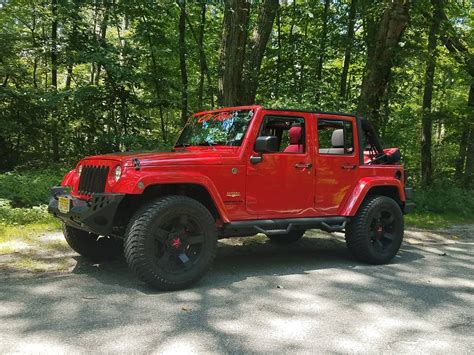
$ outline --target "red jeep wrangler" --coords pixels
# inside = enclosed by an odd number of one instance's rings
[[[403,186],[405,177],[398,149],[383,149],[370,123],[364,119],[348,114],[282,109],[266,109],[260,106],[243,106],[198,113],[191,117],[172,150],[168,152],[124,153],[85,157],[64,178],[60,187],[53,188],[49,211],[63,221],[64,235],[71,248],[87,258],[98,259],[124,252],[127,263],[140,279],[154,287],[168,290],[186,287],[200,278],[214,261],[218,238],[250,236],[263,232],[273,242],[284,244],[298,241],[308,229],[321,229],[328,232],[345,231],[347,246],[358,260],[375,264],[387,263],[395,256],[401,244],[404,230],[403,214],[413,209],[412,190]]]

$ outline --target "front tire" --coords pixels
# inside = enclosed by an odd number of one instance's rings
[[[138,278],[153,287],[162,290],[173,290],[185,288],[199,280],[208,269],[214,260],[217,250],[217,230],[214,218],[205,206],[193,199],[183,196],[167,196],[154,201],[140,209],[129,223],[125,245],[125,255],[128,265]]]
[[[67,225],[63,223],[62,228],[65,239],[69,246],[75,251],[81,255],[93,261],[111,260],[123,255],[123,243],[121,239],[110,237],[99,237],[99,235],[75,228]]]
[[[403,215],[400,207],[396,201],[391,198],[384,196],[369,196],[363,203],[346,228],[346,240],[347,246],[356,259],[372,264],[383,264],[387,263],[395,257],[401,245],[404,232],[404,224]]]

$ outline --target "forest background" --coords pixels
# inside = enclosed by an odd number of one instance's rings
[[[399,147],[412,184],[416,189],[417,213],[408,222],[425,227],[474,220],[474,107],[473,2],[458,0],[227,0],[220,1],[190,0],[0,0],[0,224],[51,223],[43,207],[48,198],[48,187],[59,183],[62,175],[84,156],[115,151],[170,149],[190,113],[223,106],[258,103],[268,107],[285,107],[331,111],[353,112],[372,119],[385,147]]]

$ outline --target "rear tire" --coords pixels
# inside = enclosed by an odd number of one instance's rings
[[[125,245],[125,255],[128,265],[138,278],[153,287],[162,290],[173,290],[185,288],[199,280],[209,268],[215,257],[217,250],[217,230],[215,221],[208,209],[196,200],[183,196],[166,196],[150,203],[139,210],[129,223]]]
[[[121,239],[110,237],[99,237],[99,235],[75,228],[67,225],[63,223],[62,228],[66,241],[72,249],[81,255],[93,261],[99,261],[115,259],[123,255],[123,243]]]
[[[300,240],[303,236],[305,232],[304,230],[294,230],[287,234],[283,234],[271,235],[267,236],[270,240],[271,242],[276,244],[283,245],[294,243]]]
[[[403,215],[400,207],[396,201],[391,198],[384,196],[369,196],[363,203],[356,214],[348,224],[346,230],[346,240],[347,246],[356,259],[372,264],[382,264],[387,263],[395,257],[402,243],[404,231],[404,224]]]

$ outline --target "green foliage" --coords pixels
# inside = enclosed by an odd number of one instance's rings
[[[31,208],[12,208],[8,201],[2,200],[4,201],[0,201],[0,225],[23,225],[35,223],[47,223],[49,224],[57,222],[47,211],[47,205],[36,206]]]
[[[66,171],[64,168],[59,168],[55,169],[49,169],[37,171],[8,172],[0,175],[0,199],[9,200],[12,207],[30,207],[47,204],[49,200],[49,189],[53,186],[59,185]],[[12,212],[8,212],[15,216],[20,216],[24,214],[28,220],[27,213],[21,210]],[[32,212],[31,216],[40,215],[40,211]],[[4,210],[1,215],[8,215]]]
[[[83,156],[129,150],[162,150],[173,144],[180,130],[181,91],[178,42],[179,7],[174,0],[152,1],[137,0],[97,1],[88,0],[60,1],[55,19],[49,1],[8,0],[0,3],[0,172],[11,171],[23,166],[45,169],[53,162],[70,168]],[[359,94],[369,52],[374,49],[376,25],[388,1],[358,1],[345,96],[338,94],[347,41],[350,0],[330,1],[326,27],[322,22],[325,0],[282,1],[264,56],[258,82],[257,103],[272,107],[289,107],[353,112],[357,110]],[[429,0],[411,1],[410,24],[402,39],[380,111],[380,137],[386,147],[400,147],[412,184],[416,186],[420,180],[421,110],[427,55],[427,44],[431,4]],[[464,186],[470,181],[458,178],[469,166],[463,160],[458,164],[463,134],[468,128],[470,109],[466,104],[472,77],[460,59],[461,53],[453,56],[439,40],[432,105],[433,137],[432,151],[435,181],[449,181],[451,185]],[[187,1],[186,6],[186,61],[188,80],[189,113],[215,107],[219,82],[219,58],[222,41],[223,1]],[[0,196],[11,200],[13,206],[31,206],[47,202],[47,187],[58,182],[62,175],[52,170],[31,179],[27,172],[0,175]],[[469,2],[446,2],[445,11],[451,25],[443,29],[443,35],[455,36],[472,54],[474,13]],[[58,22],[58,86],[52,88],[52,22]],[[209,79],[200,70],[200,29],[204,28],[202,49],[209,69]],[[251,6],[249,40],[257,20],[260,1],[252,1]],[[317,75],[320,60],[322,65],[320,80]],[[430,208],[434,207],[427,200],[422,203]],[[205,22],[201,18],[204,4]],[[326,41],[322,35],[327,26]],[[202,92],[202,103],[198,98]]]
[[[448,227],[452,225],[457,225],[473,223],[472,217],[463,217],[458,215],[452,214],[440,214],[425,212],[415,212],[414,214],[410,214],[405,216],[405,220],[406,226],[411,227],[427,229],[437,229],[444,228]]]
[[[437,186],[427,189],[419,189],[415,191],[414,195],[416,206],[416,211],[422,213],[447,214],[456,215],[460,217],[471,218],[471,221],[474,221],[474,190],[467,190],[446,184]]]

